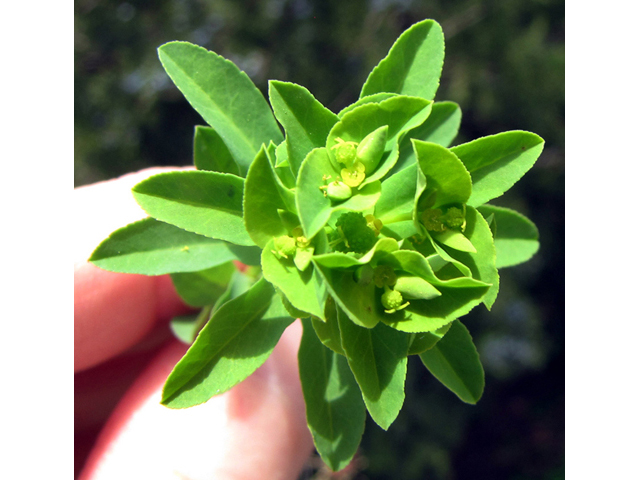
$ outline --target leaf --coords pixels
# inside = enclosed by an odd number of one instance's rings
[[[372,95],[363,97],[357,100],[357,101],[341,110],[338,114],[338,118],[341,118],[347,113],[361,105],[368,103],[379,103],[398,94],[386,92],[381,92]]]
[[[400,35],[391,48],[388,54],[370,73],[361,91],[360,98],[380,92],[391,92],[405,95],[418,96],[429,100],[433,99],[437,90],[444,60],[444,36],[441,28],[438,23],[432,20],[425,20],[415,24]]]
[[[450,323],[432,332],[424,332],[411,334],[412,336],[409,349],[409,355],[418,355],[432,348],[441,340],[448,331],[452,324]]]
[[[431,236],[440,243],[456,250],[467,252],[476,253],[476,249],[466,236],[461,232],[453,230],[447,230],[443,232],[430,232]]]
[[[273,251],[273,239],[265,247],[262,253],[262,266],[264,278],[278,288],[295,308],[311,315],[324,319],[324,301],[326,297],[326,292],[322,285],[314,268],[308,268],[301,272],[296,266],[293,259],[277,258]]]
[[[338,309],[338,319],[342,340],[342,346],[350,367],[359,386],[367,409],[375,422],[386,431],[398,415],[404,401],[404,385],[406,374],[409,337],[388,327],[383,324],[379,324],[372,329],[364,328],[354,324],[345,314]]]
[[[282,304],[274,295],[274,289],[266,280],[262,279],[257,282],[245,293],[223,305],[200,332],[194,343],[172,371],[164,385],[161,404],[173,408],[184,408],[204,403],[213,396],[226,391],[249,376],[268,358],[283,332],[293,320],[287,313]]]
[[[205,170],[240,175],[240,170],[232,155],[224,141],[212,127],[196,126],[194,137],[194,164],[198,170]]]
[[[382,222],[384,226],[401,221],[412,220],[412,216],[415,202],[415,196],[417,181],[417,166],[413,165],[389,177],[382,182],[381,187],[381,195],[375,206],[374,216]]]
[[[426,177],[426,190],[424,196],[437,191],[433,208],[451,204],[465,204],[472,192],[472,183],[471,178],[464,165],[450,150],[437,144],[416,140],[412,140],[413,145],[419,167]]]
[[[196,307],[201,307],[214,304],[219,297],[226,291],[227,285],[236,269],[235,265],[231,261],[221,265],[195,272],[181,273],[172,273],[171,278],[177,292],[184,301],[189,305]]]
[[[406,137],[427,142],[435,143],[447,148],[457,136],[461,121],[462,113],[459,105],[453,102],[446,101],[444,102],[435,102],[432,106],[431,113],[424,123],[410,131]]]
[[[325,320],[323,321],[317,318],[311,317],[313,327],[320,341],[327,347],[337,353],[344,356],[345,353],[342,347],[340,333],[337,316],[337,307],[334,299],[329,295],[326,300],[324,314]]]
[[[298,354],[301,383],[306,407],[307,424],[312,435],[316,449],[325,463],[335,472],[347,466],[356,452],[364,431],[366,416],[365,407],[356,382],[345,358],[324,347],[317,339],[309,320],[303,320],[303,334]]]
[[[246,230],[253,241],[262,248],[273,238],[289,233],[282,222],[279,211],[287,209],[277,184],[278,180],[264,148],[261,149],[250,167],[245,182],[243,207],[244,213],[244,222]]]
[[[185,42],[171,42],[161,46],[158,50],[160,60],[167,73],[192,106],[219,135],[240,168],[242,174],[246,173],[252,161],[263,143],[268,146],[270,140],[280,143],[283,138],[282,134],[265,99],[246,74],[230,61],[201,47]]]
[[[326,140],[326,145],[329,150],[338,143],[338,138],[346,142],[351,141],[359,143],[370,133],[383,126],[388,126],[387,140],[384,154],[377,168],[372,174],[367,176],[359,188],[371,182],[382,179],[393,167],[398,158],[399,142],[404,134],[424,122],[430,113],[432,102],[419,97],[413,97],[402,95],[396,95],[378,103],[370,103],[364,104],[348,112],[333,126]],[[334,167],[338,172],[342,167],[335,162]]]
[[[159,220],[175,225],[188,231],[246,246],[254,244],[244,228],[242,204],[243,199],[244,179],[233,175],[204,171],[173,171],[155,175],[135,185],[132,190],[134,196],[139,205],[151,216]]]
[[[172,318],[169,325],[172,332],[177,339],[188,345],[192,344],[202,326],[208,321],[212,311],[212,306],[210,305],[201,310],[197,315],[177,316]]]
[[[269,84],[269,97],[276,117],[285,129],[289,163],[294,174],[297,174],[304,159],[312,149],[325,146],[327,136],[333,125],[339,120],[334,113],[327,109],[305,88],[296,84],[271,80]]]
[[[456,320],[452,323],[451,327],[444,337],[432,348],[420,354],[421,360],[431,373],[442,383],[460,398],[463,402],[474,404],[481,398],[484,388],[484,372],[478,354],[468,330],[460,321]]]
[[[400,145],[399,158],[391,171],[392,175],[416,163],[416,158],[411,139],[414,139],[438,144],[444,147],[448,147],[457,135],[461,120],[461,112],[460,108],[456,103],[450,102],[435,102],[432,106],[431,114],[423,123],[407,133]]]
[[[450,256],[469,267],[474,278],[492,285],[482,301],[489,310],[497,298],[499,287],[499,275],[496,266],[496,252],[490,228],[480,213],[472,207],[467,207],[466,212],[466,220],[465,235],[470,241],[476,249],[476,253],[462,251],[445,248]]]
[[[494,238],[497,257],[496,262],[496,268],[502,268],[512,266],[525,262],[531,258],[539,249],[539,237],[538,230],[534,223],[523,215],[513,210],[507,208],[490,205],[483,205],[477,209],[486,219],[493,214],[496,227]]]
[[[192,272],[215,266],[237,258],[225,242],[189,232],[175,226],[151,218],[147,218],[128,225],[115,231],[96,248],[89,259],[92,263],[108,271],[149,275],[160,275],[176,272]]]
[[[451,148],[452,152],[462,161],[471,175],[473,186],[473,191],[469,200],[468,204],[474,207],[480,206],[490,200],[500,196],[510,188],[532,167],[544,148],[544,140],[536,134],[523,131],[510,131],[485,137]]]

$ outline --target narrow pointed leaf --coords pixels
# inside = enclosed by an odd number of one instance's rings
[[[432,348],[420,354],[421,360],[431,373],[442,383],[460,398],[464,402],[474,404],[481,398],[484,388],[484,371],[470,334],[461,321],[457,320],[452,323],[451,327],[441,340]]]
[[[201,47],[185,42],[171,42],[161,46],[158,50],[160,60],[167,73],[192,106],[219,135],[244,174],[263,143],[268,146],[270,140],[280,143],[283,138],[282,134],[265,99],[246,74],[230,61]]]
[[[318,340],[309,320],[303,320],[304,329],[298,356],[299,360],[300,376],[306,407],[307,422],[317,450],[323,460],[332,470],[337,471],[346,467],[356,452],[364,431],[366,416],[365,407],[357,384],[344,357],[323,346]]]
[[[286,130],[286,140],[289,162],[293,172],[297,173],[306,155],[313,149],[325,146],[327,136],[333,125],[339,120],[334,113],[327,109],[305,88],[296,84],[271,80],[269,84],[269,97],[276,117]]]
[[[363,86],[360,98],[380,92],[391,92],[406,95],[419,96],[429,100],[433,99],[438,88],[444,59],[444,36],[440,25],[432,20],[425,20],[412,26],[401,35],[392,46],[387,56],[372,70]]]
[[[162,404],[172,408],[183,408],[204,403],[213,396],[226,391],[249,376],[268,358],[285,329],[293,320],[288,314],[275,294],[273,287],[266,280],[260,279],[247,292],[222,306],[201,331],[192,346],[178,363],[168,378],[163,389]]]
[[[398,415],[404,401],[404,385],[406,374],[409,337],[382,324],[370,329],[357,326],[342,312],[338,310],[338,319],[342,340],[342,346],[347,358],[349,365],[360,388],[366,407],[374,421],[383,429],[388,429]]]
[[[502,268],[517,265],[530,259],[539,250],[539,236],[537,228],[533,222],[523,215],[513,210],[502,207],[498,207],[491,205],[483,205],[477,209],[487,220],[492,214],[496,230],[494,234],[494,241],[497,255],[496,264],[497,268]]]
[[[544,148],[544,140],[536,134],[523,131],[511,131],[485,137],[451,148],[452,152],[462,161],[471,175],[473,183],[473,192],[467,204],[477,207],[501,195],[512,187],[534,164]]]
[[[175,226],[150,218],[132,223],[115,231],[97,247],[88,260],[103,269],[115,272],[151,275],[160,275],[176,272],[192,272],[215,266],[238,258],[225,242],[189,232]]]
[[[224,140],[220,136],[212,127],[196,126],[194,137],[194,164],[198,170],[205,170],[240,175],[240,170]]]
[[[132,192],[137,202],[150,216],[192,232],[213,238],[221,239],[240,245],[254,245],[244,226],[242,204],[243,199],[244,179],[233,175],[203,171],[173,171],[152,176],[133,187]]]

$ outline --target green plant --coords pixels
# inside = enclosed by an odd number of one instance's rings
[[[539,136],[522,130],[501,133],[449,148],[457,133],[462,113],[454,102],[434,102],[444,58],[444,37],[439,24],[427,19],[406,30],[367,78],[358,101],[336,114],[323,107],[303,86],[272,80],[269,85],[270,107],[248,77],[229,61],[190,43],[172,42],[159,47],[159,57],[169,76],[210,126],[197,126],[194,138],[194,170],[161,173],[134,186],[133,195],[150,217],[113,232],[91,255],[91,262],[110,271],[151,275],[171,274],[175,287],[186,303],[202,309],[199,315],[173,320],[174,333],[192,345],[164,385],[162,404],[174,409],[197,405],[241,382],[267,359],[286,327],[299,317],[304,325],[298,361],[309,427],[321,457],[334,471],[346,467],[361,441],[367,412],[385,430],[391,425],[402,407],[408,355],[419,355],[426,368],[465,403],[477,403],[484,389],[484,373],[470,335],[458,319],[481,303],[490,309],[498,294],[498,269],[522,263],[536,253],[538,233],[534,223],[512,210],[486,204],[506,192],[535,163],[545,144]],[[238,260],[248,268],[236,269]]]

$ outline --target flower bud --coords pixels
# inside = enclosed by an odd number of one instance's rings
[[[276,254],[282,257],[288,258],[296,254],[296,243],[295,239],[286,235],[274,238],[274,246]]]
[[[356,160],[361,162],[365,167],[365,172],[368,176],[376,169],[384,153],[389,127],[385,125],[368,134],[358,145],[356,155]]]
[[[347,199],[352,196],[352,191],[350,186],[340,181],[335,181],[328,184],[326,189],[327,195],[331,200],[336,201],[342,201]]]

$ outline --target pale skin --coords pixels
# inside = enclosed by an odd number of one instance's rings
[[[75,239],[74,292],[75,318],[75,391],[76,465],[84,463],[79,479],[188,479],[193,480],[296,479],[314,446],[306,426],[304,405],[297,368],[297,352],[301,335],[300,321],[294,322],[285,332],[270,358],[243,383],[199,406],[181,410],[173,410],[160,405],[161,388],[168,374],[188,347],[172,338],[167,324],[171,317],[191,311],[181,301],[167,276],[154,277],[106,272],[86,262],[92,250],[115,229],[146,216],[135,202],[130,192],[131,187],[143,179],[164,169],[150,169],[74,190],[75,217],[78,223]],[[96,431],[104,424],[96,441],[85,432]]]

